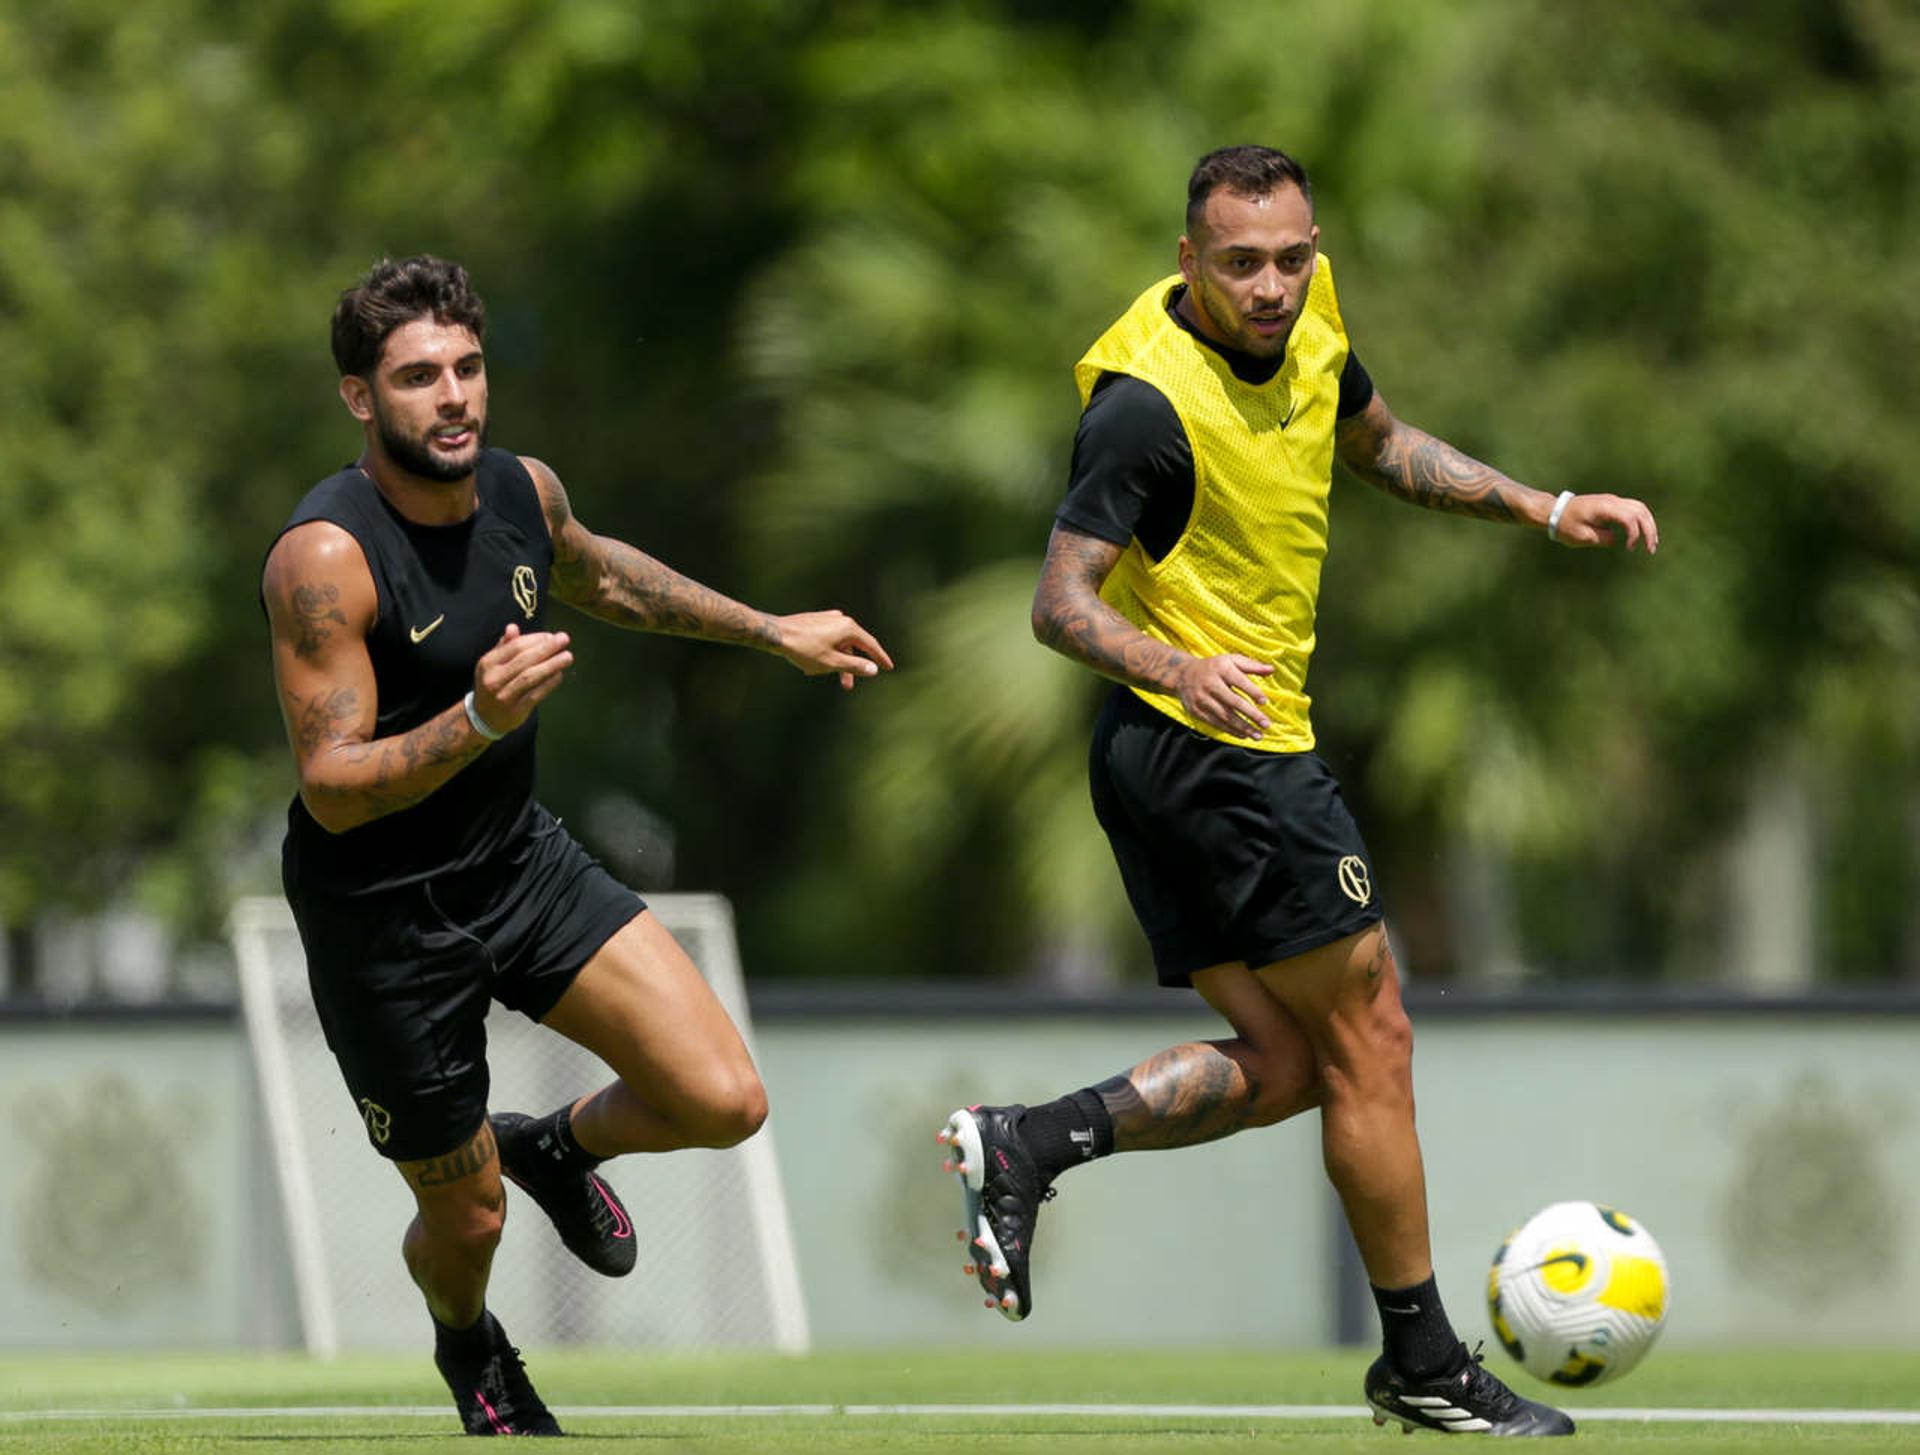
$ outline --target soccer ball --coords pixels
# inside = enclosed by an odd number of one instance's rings
[[[1662,1250],[1643,1226],[1613,1208],[1582,1200],[1549,1205],[1508,1236],[1496,1253],[1489,1271],[1487,1296],[1494,1333],[1510,1355],[1535,1377],[1561,1385],[1588,1386],[1607,1383],[1629,1372],[1649,1350],[1664,1325],[1670,1301],[1668,1271]]]

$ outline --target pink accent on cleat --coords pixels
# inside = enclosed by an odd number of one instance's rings
[[[633,1228],[621,1205],[610,1193],[607,1187],[597,1175],[589,1174],[590,1184],[614,1217],[616,1225],[612,1235],[615,1240],[625,1240],[633,1237]]]
[[[475,1389],[475,1398],[483,1410],[496,1435],[511,1435],[515,1433],[498,1415],[481,1390]]]

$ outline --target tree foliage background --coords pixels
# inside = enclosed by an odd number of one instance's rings
[[[1640,494],[1663,523],[1657,560],[1552,550],[1536,536],[1419,513],[1339,480],[1313,687],[1322,746],[1356,804],[1415,974],[1472,977],[1488,918],[1534,975],[1724,976],[1730,857],[1774,784],[1804,796],[1820,971],[1838,978],[1912,976],[1920,965],[1920,488],[1915,356],[1920,347],[1920,16],[1899,0],[1174,3],[474,0],[452,13],[399,0],[0,1],[0,923],[130,901],[164,914],[184,943],[215,935],[232,894],[273,887],[279,818],[291,789],[256,596],[260,558],[298,495],[357,449],[325,349],[331,302],[377,255],[436,250],[467,262],[490,301],[495,440],[555,465],[584,520],[769,610],[842,604],[882,635],[902,670],[846,698],[765,658],[580,624],[577,673],[544,714],[544,796],[630,881],[729,892],[756,975],[1103,978],[1144,963],[1084,794],[1085,737],[1103,685],[1030,640],[1027,604],[1073,438],[1072,360],[1172,257],[1191,162],[1216,144],[1266,140],[1307,161],[1354,342],[1395,411],[1537,486]]]

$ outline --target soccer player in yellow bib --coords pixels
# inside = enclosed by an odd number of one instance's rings
[[[1039,1207],[1062,1171],[1111,1152],[1191,1146],[1320,1108],[1325,1168],[1340,1197],[1380,1308],[1384,1349],[1364,1380],[1376,1419],[1457,1432],[1569,1434],[1565,1414],[1516,1396],[1482,1367],[1453,1331],[1435,1288],[1411,1079],[1411,1036],[1366,846],[1313,742],[1306,691],[1334,456],[1361,480],[1413,504],[1535,530],[1561,545],[1657,549],[1656,522],[1636,499],[1531,490],[1392,415],[1349,343],[1303,168],[1283,152],[1244,145],[1207,154],[1192,174],[1178,274],[1155,282],[1091,347],[1075,369],[1083,404],[1069,490],[1049,543],[1032,611],[1039,640],[1115,682],[1092,745],[1092,796],[1164,985],[1194,988],[1228,1023],[1230,1036],[1164,1049],[1123,1074],[1041,1106],[983,1105],[956,1110],[941,1133],[961,1182],[977,1278],[1006,1317],[1025,1318],[1032,1306],[1029,1260]]]

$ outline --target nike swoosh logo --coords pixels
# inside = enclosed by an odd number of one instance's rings
[[[409,630],[410,639],[413,644],[419,644],[434,632],[445,620],[445,614],[443,613],[425,627],[414,627]]]
[[[1569,1252],[1550,1257],[1535,1265],[1535,1271],[1558,1265],[1569,1265],[1577,1272],[1585,1272],[1589,1261],[1586,1255],[1575,1252]]]
[[[612,1236],[617,1240],[629,1239],[632,1235],[632,1225],[617,1202],[609,1193],[604,1183],[597,1176],[589,1174],[590,1184],[614,1216],[616,1225]]]

